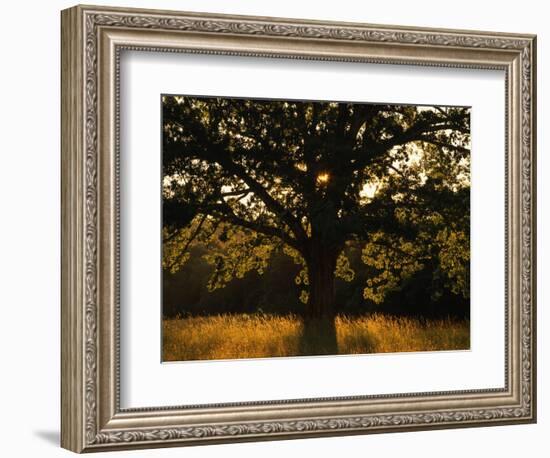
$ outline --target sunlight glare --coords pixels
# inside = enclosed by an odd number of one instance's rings
[[[330,176],[328,172],[321,172],[323,173],[319,173],[317,177],[317,183],[321,185],[323,185],[327,184],[330,178]]]

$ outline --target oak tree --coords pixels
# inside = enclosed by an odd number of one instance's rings
[[[429,264],[440,274],[441,285],[467,296],[469,270],[469,196],[470,110],[464,107],[423,107],[399,105],[325,102],[258,100],[209,97],[163,96],[162,115],[164,268],[176,270],[186,261],[193,243],[208,245],[207,260],[214,268],[208,288],[218,288],[251,270],[263,272],[274,250],[282,249],[303,267],[296,281],[303,286],[302,295],[308,319],[332,319],[335,312],[335,276],[353,281],[353,272],[344,253],[346,245],[354,244],[361,248],[363,261],[377,271],[365,286],[364,297],[379,303],[404,278]]]

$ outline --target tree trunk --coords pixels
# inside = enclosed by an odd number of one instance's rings
[[[336,261],[338,255],[336,250],[327,248],[318,243],[313,245],[307,262],[309,285],[309,292],[308,301],[306,307],[306,318],[313,319],[333,319],[335,312],[335,292],[334,288]]]
[[[336,331],[334,319],[335,315],[335,292],[334,287],[336,262],[338,255],[338,251],[324,246],[322,242],[312,242],[308,253],[307,262],[309,285],[309,293],[304,320],[303,334],[301,340],[301,353],[306,355],[325,354],[338,354]]]

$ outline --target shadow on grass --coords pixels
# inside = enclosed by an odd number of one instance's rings
[[[301,355],[333,355],[339,353],[337,339],[335,321],[327,319],[317,319],[315,320],[304,320],[302,333],[300,337],[299,351]]]

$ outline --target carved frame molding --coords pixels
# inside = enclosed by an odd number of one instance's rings
[[[535,330],[535,226],[535,43],[535,36],[281,19],[77,6],[62,12],[62,425],[62,446],[77,452],[99,450],[360,433],[527,422],[536,421]],[[506,387],[502,390],[475,390],[460,392],[404,394],[196,406],[125,410],[119,407],[118,300],[118,186],[119,56],[123,49],[159,52],[189,52],[274,57],[494,69],[506,71],[507,147],[506,296]],[[346,415],[341,414],[342,406],[348,406]]]

